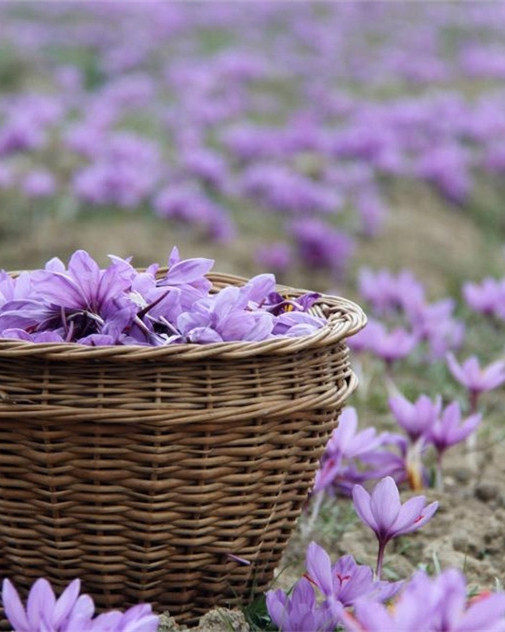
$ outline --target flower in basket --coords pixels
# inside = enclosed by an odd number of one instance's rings
[[[128,259],[112,256],[110,265],[103,270],[86,251],[80,249],[72,255],[67,266],[57,258],[50,260],[43,270],[22,273],[19,277],[13,278],[3,271],[0,277],[0,337],[41,343],[68,342],[94,346],[111,345],[145,345],[160,346],[179,343],[203,344],[230,341],[259,341],[279,337],[311,335],[326,322],[308,311],[320,295],[309,293],[296,298],[282,296],[276,292],[275,277],[271,274],[259,274],[240,287],[228,286],[216,292],[212,292],[212,284],[206,276],[215,262],[206,258],[181,259],[175,247],[169,258],[167,271],[163,273],[157,263],[142,271],[135,269]]]

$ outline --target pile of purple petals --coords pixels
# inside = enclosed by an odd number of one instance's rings
[[[216,293],[211,293],[212,283],[205,277],[215,262],[202,258],[181,260],[177,248],[173,248],[168,263],[168,271],[162,276],[158,264],[152,264],[144,271],[136,270],[128,260],[111,255],[111,264],[103,270],[86,251],[78,250],[72,255],[67,266],[57,258],[50,260],[43,270],[24,272],[15,279],[5,272],[0,273],[0,337],[42,343],[69,342],[92,346],[115,345],[137,345],[160,346],[179,343],[207,344],[228,341],[260,341],[278,337],[292,337],[310,335],[319,329],[326,321],[307,312],[320,295],[311,292],[293,300],[280,295],[275,288],[275,277],[271,274],[259,274],[241,287],[228,286]]]

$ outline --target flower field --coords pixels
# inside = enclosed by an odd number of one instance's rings
[[[502,411],[505,379],[505,215],[503,211],[505,164],[505,4],[497,2],[233,2],[2,2],[0,12],[0,269],[38,271],[12,279],[3,272],[0,278],[0,327],[2,339],[89,346],[206,344],[316,335],[324,320],[309,312],[320,294],[344,296],[360,304],[368,315],[368,325],[348,341],[359,383],[323,453],[313,487],[269,591],[244,606],[244,613],[217,611],[199,629],[382,632],[497,632],[505,629],[505,429]],[[4,628],[24,632],[149,632],[185,629],[146,604],[98,616],[76,577],[63,594],[40,579],[25,602],[9,578],[3,578]],[[213,261],[218,271],[251,278],[245,289],[229,288],[211,297],[205,277]],[[273,273],[280,283],[307,291],[294,300],[275,292]],[[154,260],[170,269],[160,280]],[[235,555],[238,566],[255,562]]]

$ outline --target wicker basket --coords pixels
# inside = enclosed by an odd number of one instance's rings
[[[344,402],[356,385],[343,340],[363,327],[366,319],[359,307],[346,300],[323,296],[313,309],[327,318],[327,325],[311,336],[267,341],[168,346],[164,348],[128,347],[93,348],[72,344],[37,344],[15,341],[0,341],[0,576],[9,576],[23,592],[38,576],[45,576],[59,589],[77,576],[100,607],[120,607],[146,600],[158,611],[168,609],[179,621],[191,624],[215,603],[238,603],[266,589],[310,488],[319,459]],[[235,276],[211,275],[215,288],[245,282]],[[251,565],[242,564],[229,554],[246,559]],[[302,291],[282,288],[294,297]]]

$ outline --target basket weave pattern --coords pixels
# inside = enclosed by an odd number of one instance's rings
[[[312,336],[259,342],[222,343],[207,345],[174,345],[164,348],[128,347],[87,348],[79,345],[35,344],[16,341],[0,341],[0,576],[8,576],[23,590],[38,576],[45,576],[59,589],[77,576],[100,607],[121,607],[141,601],[151,602],[156,611],[167,609],[182,622],[193,623],[199,615],[217,603],[236,603],[266,589],[311,486],[319,459],[343,405],[356,383],[343,339],[364,326],[363,312],[347,300],[321,297],[315,311],[325,315],[329,323]],[[243,282],[234,276],[212,275],[215,288]],[[229,557],[229,553],[250,561],[248,567]],[[301,291],[288,290],[294,297]]]

